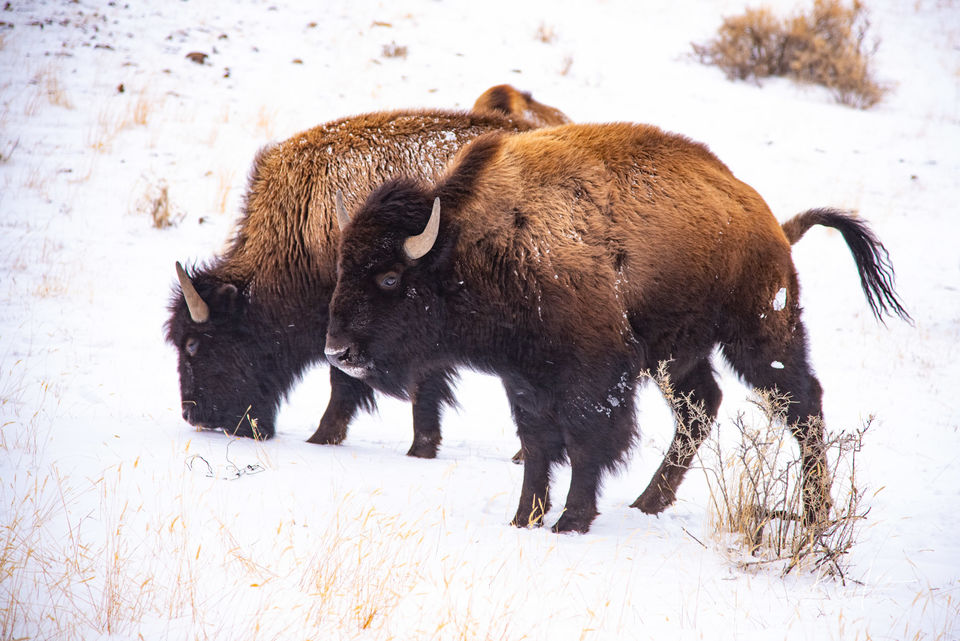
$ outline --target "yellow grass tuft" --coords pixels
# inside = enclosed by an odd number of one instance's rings
[[[262,137],[268,140],[272,140],[274,136],[274,122],[276,118],[276,112],[269,109],[264,105],[260,107],[255,124],[256,130],[262,134]]]
[[[148,181],[142,192],[133,207],[133,213],[148,216],[154,229],[166,229],[177,225],[185,218],[185,214],[178,209],[173,203],[170,196],[168,183],[164,180]]]
[[[535,34],[535,39],[545,44],[551,44],[557,40],[557,33],[553,27],[545,23],[541,23],[538,28]]]
[[[224,170],[217,171],[217,185],[215,193],[215,197],[214,210],[222,214],[227,212],[230,196],[232,190],[235,172]]]

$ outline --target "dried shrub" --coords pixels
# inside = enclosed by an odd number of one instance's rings
[[[178,224],[183,220],[184,216],[171,202],[169,194],[169,189],[166,181],[162,180],[155,184],[148,184],[144,193],[135,207],[137,211],[146,214],[150,219],[153,227],[157,229],[164,229],[172,227]]]
[[[868,44],[867,33],[870,24],[864,4],[858,0],[847,6],[836,0],[815,0],[812,10],[787,19],[776,18],[768,9],[749,9],[742,15],[725,18],[716,38],[705,43],[692,45],[695,54],[701,62],[720,67],[730,79],[759,81],[768,76],[787,76],[799,81],[826,86],[842,104],[863,109],[869,108],[881,100],[887,89],[873,78],[870,62],[878,44]]]
[[[394,41],[389,44],[383,45],[381,55],[385,58],[400,58],[404,59],[407,57],[408,51],[406,46],[396,44]]]
[[[800,461],[789,455],[794,449],[784,421],[789,400],[774,394],[761,394],[754,401],[762,416],[759,423],[748,421],[742,413],[732,423],[739,441],[732,450],[724,450],[719,438],[709,441],[706,449],[713,452],[718,468],[703,467],[710,490],[715,531],[721,535],[734,535],[733,549],[748,552],[749,560],[739,560],[741,567],[772,565],[786,574],[797,568],[804,568],[847,581],[845,555],[853,548],[860,525],[870,510],[864,506],[864,489],[858,484],[856,459],[873,418],[853,432],[826,433],[825,449],[832,466],[836,471],[830,489],[836,500],[831,517],[811,523],[803,521]]]
[[[865,491],[857,479],[857,457],[873,419],[869,417],[862,426],[852,432],[826,433],[824,449],[834,474],[827,476],[834,505],[829,517],[809,522],[804,519],[800,460],[792,454],[798,450],[785,422],[790,399],[775,393],[758,391],[753,401],[758,411],[754,417],[741,412],[733,422],[734,439],[720,438],[732,427],[714,422],[713,434],[696,453],[696,460],[705,477],[710,497],[709,521],[714,539],[727,549],[739,567],[746,569],[768,566],[778,568],[785,575],[798,568],[838,578],[845,584],[848,579],[845,557],[852,548],[869,510],[864,503]],[[687,403],[698,423],[708,423],[712,420],[704,414],[702,406],[675,394],[665,367],[662,363],[657,372],[651,376],[670,403]],[[723,440],[736,443],[731,449]]]
[[[540,42],[546,44],[551,44],[557,40],[557,34],[554,28],[545,23],[541,23],[538,28],[535,34],[535,38]]]

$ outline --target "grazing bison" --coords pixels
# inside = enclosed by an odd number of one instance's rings
[[[534,128],[530,122],[504,114],[438,111],[399,111],[345,118],[306,131],[260,152],[254,162],[239,228],[223,255],[189,272],[177,264],[178,285],[171,303],[166,338],[179,350],[179,371],[183,418],[193,425],[247,436],[272,437],[279,402],[307,367],[323,360],[329,300],[334,288],[338,233],[332,195],[341,189],[349,204],[359,204],[371,189],[394,176],[413,175],[430,181],[462,145],[484,133],[497,130],[520,131]],[[433,458],[440,442],[439,421],[440,405],[451,400],[450,369],[427,370],[409,390],[413,403],[414,440],[409,455]],[[375,397],[368,386],[331,367],[329,404],[310,443],[338,443],[344,439],[348,425],[358,408],[373,407]]]
[[[535,101],[529,92],[523,92],[507,84],[492,87],[483,93],[477,100],[472,108],[474,112],[492,112],[521,118],[539,127],[557,126],[572,122],[567,116],[555,108]]]
[[[806,518],[825,518],[830,508],[821,416],[821,387],[810,369],[791,246],[812,224],[839,228],[856,259],[865,293],[875,313],[889,312],[908,318],[892,288],[892,272],[883,247],[862,222],[836,210],[807,211],[781,227],[757,192],[736,178],[705,146],[647,125],[570,125],[513,135],[486,134],[462,150],[434,186],[409,178],[394,179],[372,193],[351,219],[343,210],[338,279],[331,303],[326,348],[330,363],[377,388],[401,397],[425,369],[447,370],[464,365],[501,376],[516,424],[526,462],[515,525],[540,524],[549,504],[547,493],[552,465],[568,457],[573,471],[565,509],[553,530],[586,532],[597,513],[596,500],[602,473],[618,464],[635,438],[634,391],[639,374],[665,361],[677,396],[678,431],[662,465],[634,506],[655,514],[670,504],[699,443],[705,438],[722,398],[709,360],[715,344],[738,373],[754,386],[791,395],[787,421],[801,448]]]

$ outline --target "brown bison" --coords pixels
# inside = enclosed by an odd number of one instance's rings
[[[782,229],[759,194],[738,179],[703,145],[644,124],[570,125],[513,135],[486,134],[461,151],[435,185],[407,177],[391,181],[371,194],[350,220],[344,210],[337,285],[331,301],[326,350],[332,364],[376,388],[401,396],[418,382],[421,372],[467,366],[501,376],[518,430],[525,462],[523,483],[514,525],[540,524],[549,507],[548,488],[552,465],[567,457],[573,470],[570,488],[556,531],[587,531],[597,512],[596,499],[602,473],[620,463],[635,437],[634,392],[640,374],[665,362],[679,400],[675,408],[679,426],[662,466],[634,506],[653,514],[669,505],[698,446],[705,437],[722,398],[709,360],[715,345],[750,385],[791,395],[787,421],[801,448],[806,518],[824,518],[829,511],[829,487],[824,450],[820,386],[809,365],[791,244],[815,223],[840,229],[856,260],[865,293],[874,311],[908,317],[895,295],[885,250],[863,223],[839,211],[823,209],[801,213]]]
[[[539,127],[558,126],[572,122],[566,115],[555,108],[538,102],[532,98],[531,93],[521,91],[508,84],[493,86],[483,93],[477,100],[472,108],[474,112],[492,112],[521,118]]]
[[[505,114],[439,111],[398,111],[345,118],[305,131],[260,152],[254,163],[237,232],[223,255],[189,272],[177,264],[179,287],[173,292],[166,338],[178,349],[182,413],[190,424],[249,437],[272,437],[278,404],[306,368],[324,359],[328,304],[334,287],[339,230],[335,221],[333,194],[341,190],[349,204],[357,204],[373,188],[391,177],[412,175],[425,180],[435,179],[446,163],[463,144],[488,131],[527,131],[535,126],[520,118]],[[409,390],[413,403],[414,440],[409,455],[433,458],[440,442],[439,415],[441,404],[451,402],[451,369],[440,368],[426,371]],[[356,410],[375,405],[370,387],[331,367],[329,404],[310,443],[340,443]]]

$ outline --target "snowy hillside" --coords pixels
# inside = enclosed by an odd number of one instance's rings
[[[869,112],[839,106],[824,89],[789,82],[735,83],[690,57],[690,43],[713,36],[723,16],[743,11],[743,0],[613,0],[536,2],[198,1],[154,3],[33,1],[8,3],[0,13],[0,639],[875,639],[960,640],[960,250],[960,4],[955,0],[868,0],[878,75],[892,90]],[[329,398],[326,367],[309,372],[281,408],[277,438],[262,444],[194,430],[181,420],[176,353],[162,338],[176,261],[203,262],[219,252],[236,222],[252,158],[262,145],[340,116],[399,107],[468,108],[485,88],[510,82],[580,122],[628,120],[651,123],[706,143],[740,178],[758,190],[781,220],[814,206],[857,209],[887,246],[897,273],[897,287],[916,324],[874,321],[840,234],[815,228],[794,249],[815,370],[824,387],[824,415],[831,430],[853,430],[875,417],[857,460],[869,513],[847,558],[846,581],[811,572],[742,565],[743,551],[712,531],[706,475],[691,470],[675,505],[656,518],[628,507],[648,482],[673,434],[672,417],[653,384],[639,392],[641,439],[626,468],[606,480],[593,530],[582,536],[510,528],[523,470],[509,461],[519,445],[499,380],[466,372],[457,389],[460,410],[445,413],[439,458],[425,461],[404,457],[411,435],[409,405],[381,397],[379,412],[356,419],[341,447],[307,444]],[[750,405],[748,391],[718,362],[723,375],[720,432]],[[779,14],[795,10],[793,0],[766,1]],[[157,229],[151,215],[164,213],[173,225]],[[562,492],[570,473],[560,470],[553,487]]]

